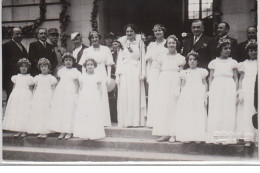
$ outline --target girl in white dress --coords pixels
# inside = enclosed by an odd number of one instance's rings
[[[218,44],[217,49],[220,53],[220,57],[218,57],[210,62],[208,66],[210,70],[209,85],[209,110],[208,114],[207,135],[206,143],[225,144],[235,144],[236,142],[235,130],[236,120],[236,107],[237,99],[238,77],[237,70],[238,62],[229,57],[231,50],[231,41],[228,39],[221,39]]]
[[[72,137],[73,127],[74,121],[73,123],[76,107],[77,96],[79,85],[78,80],[81,74],[76,68],[73,68],[73,63],[75,63],[75,60],[72,54],[68,52],[67,52],[63,55],[62,60],[65,66],[66,67],[64,67],[58,71],[57,75],[60,79],[54,93],[53,98],[51,105],[50,118],[49,117],[48,129],[52,131],[59,132],[60,134],[58,138],[60,139],[65,137],[65,139],[68,139]]]
[[[176,127],[176,140],[187,143],[192,141],[199,142],[205,141],[206,137],[207,104],[207,98],[206,93],[208,89],[206,78],[208,76],[208,72],[206,69],[197,67],[199,56],[197,52],[191,51],[187,56],[189,67],[187,70],[182,70],[180,73],[182,81],[180,98],[179,99],[177,110]]]
[[[57,83],[57,79],[49,73],[50,71],[51,65],[49,60],[45,58],[41,58],[38,62],[38,67],[41,72],[42,73],[34,77],[34,84],[35,84],[32,102],[32,109],[31,107],[28,129],[28,133],[36,134],[40,134],[36,137],[45,138],[47,138],[47,134],[51,132],[47,129],[47,124],[50,118],[51,98],[52,100],[53,93],[55,86]]]
[[[170,143],[175,141],[176,134],[175,130],[177,121],[176,123],[177,104],[180,92],[181,81],[180,76],[180,70],[182,70],[186,62],[184,57],[177,52],[176,48],[179,43],[178,38],[174,35],[172,35],[167,38],[166,43],[166,47],[168,48],[168,52],[160,56],[158,61],[160,65],[161,72],[159,76],[158,83],[158,90],[156,98],[157,100],[154,111],[156,110],[153,123],[153,128],[152,135],[163,136],[156,140],[159,142],[166,141],[170,139]]]
[[[102,80],[100,76],[93,71],[98,66],[94,59],[88,59],[83,65],[87,71],[86,73],[81,76],[80,80],[80,88],[77,106],[75,117],[75,120],[73,134],[74,137],[78,137],[84,139],[90,139],[92,140],[104,138],[105,134],[103,121],[103,117],[102,96],[102,85],[101,87]]]
[[[147,52],[145,58],[147,62],[147,82],[149,83],[148,98],[147,120],[146,126],[151,127],[153,127],[153,119],[155,111],[156,110],[154,110],[157,98],[156,97],[157,90],[158,78],[160,71],[160,66],[158,62],[158,58],[162,53],[166,53],[168,51],[166,47],[164,46],[166,42],[167,41],[163,38],[166,32],[166,28],[162,25],[156,24],[153,29],[156,40],[155,42],[151,42],[147,48]]]
[[[123,46],[123,50],[119,53],[117,63],[116,76],[116,80],[118,87],[118,98],[117,102],[118,118],[118,127],[139,127],[145,125],[146,107],[146,103],[144,83],[145,71],[145,61],[144,52],[145,54],[144,44],[142,40],[141,35],[137,35],[136,32],[137,31],[136,26],[132,24],[125,25],[126,36],[119,38],[119,40]]]
[[[239,63],[238,69],[240,73],[239,86],[239,101],[237,113],[237,125],[236,129],[237,139],[240,139],[245,141],[245,145],[247,146],[251,146],[251,142],[255,142],[256,132],[253,126],[252,121],[252,116],[256,113],[256,109],[254,106],[254,91],[257,72],[257,45],[256,41],[251,41],[246,45],[245,49],[249,56],[249,59],[248,59],[243,62]]]
[[[79,62],[80,65],[84,65],[82,64],[88,59],[92,58],[97,62],[97,66],[95,69],[95,73],[100,75],[102,79],[102,103],[104,112],[103,115],[104,126],[111,126],[111,121],[109,105],[108,98],[107,88],[106,83],[110,81],[111,77],[111,66],[114,65],[113,57],[111,52],[109,48],[105,46],[100,45],[100,42],[101,36],[98,32],[94,31],[91,31],[89,35],[89,39],[92,46],[84,50],[82,57],[82,61]],[[86,73],[86,69],[82,68],[82,74]]]
[[[20,137],[18,136],[25,137],[26,136],[27,128],[29,117],[29,112],[31,107],[32,95],[33,85],[34,85],[33,81],[33,77],[28,74],[28,71],[31,65],[31,64],[28,59],[24,58],[23,58],[19,60],[17,64],[19,68],[20,72],[20,74],[12,76],[11,80],[14,84],[13,90],[10,95],[7,105],[3,122],[3,130],[7,130],[19,132],[13,136],[18,137]]]

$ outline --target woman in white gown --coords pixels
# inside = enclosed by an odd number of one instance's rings
[[[158,83],[158,91],[156,96],[157,100],[155,106],[155,112],[153,127],[152,135],[161,136],[158,140],[157,138],[157,142],[168,141],[170,138],[170,142],[174,142],[176,134],[175,130],[176,122],[177,104],[180,92],[180,86],[181,82],[180,75],[180,70],[182,70],[186,62],[184,57],[178,53],[176,49],[179,43],[177,37],[174,35],[172,35],[167,38],[166,45],[168,49],[168,52],[160,56],[158,61],[160,65],[161,72],[159,76]]]
[[[97,63],[97,67],[95,68],[95,72],[96,74],[101,76],[102,80],[102,85],[101,83],[102,89],[102,104],[104,112],[103,114],[104,126],[111,126],[111,121],[109,105],[108,98],[107,88],[106,83],[109,82],[111,74],[111,67],[114,63],[111,51],[108,47],[100,45],[100,42],[101,36],[98,32],[94,31],[91,31],[89,35],[89,39],[92,46],[84,50],[82,57],[83,57],[81,61],[78,63],[81,65],[88,59],[94,59]],[[82,69],[82,74],[86,73],[86,71],[84,67]]]
[[[145,92],[144,85],[145,67],[144,52],[145,54],[144,45],[141,36],[136,34],[136,26],[132,24],[125,25],[125,30],[126,36],[119,38],[119,40],[123,47],[123,51],[120,52],[118,56],[116,74],[116,79],[118,86],[118,99],[117,103],[118,115],[118,127],[139,127],[145,125],[146,107]]]
[[[166,53],[168,49],[164,46],[166,42],[164,38],[166,32],[166,28],[160,24],[156,24],[153,29],[154,34],[156,38],[156,42],[151,42],[147,48],[147,52],[145,58],[147,62],[147,82],[149,83],[148,98],[147,120],[146,126],[151,127],[153,127],[153,119],[155,111],[154,108],[155,108],[156,100],[157,100],[156,95],[158,85],[158,78],[160,71],[160,66],[158,62],[158,58],[162,53]]]
[[[257,134],[253,126],[252,121],[252,116],[256,113],[256,109],[254,105],[254,96],[255,98],[254,91],[257,73],[257,43],[252,41],[247,45],[246,46],[246,51],[249,55],[249,59],[247,59],[243,62],[239,63],[238,70],[240,72],[239,87],[239,102],[237,112],[237,122],[236,131],[237,139],[239,139],[244,140],[245,144],[245,146],[251,146],[251,142],[253,142],[257,141],[256,138],[256,134]]]

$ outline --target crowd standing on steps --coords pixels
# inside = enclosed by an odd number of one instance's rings
[[[117,123],[117,127],[146,127],[152,129],[152,134],[158,137],[157,142],[168,141],[172,143],[177,142],[189,143],[191,142],[202,143],[200,142],[228,145],[243,142],[245,146],[257,145],[258,141],[257,122],[257,70],[257,27],[249,26],[246,31],[248,40],[238,44],[237,40],[228,35],[231,26],[225,22],[218,23],[217,36],[213,38],[204,34],[204,25],[202,20],[194,20],[191,25],[191,36],[181,39],[172,34],[167,34],[167,29],[161,24],[156,24],[152,29],[155,37],[139,34],[137,26],[133,24],[128,24],[123,28],[124,36],[117,36],[113,33],[105,34],[105,45],[101,44],[102,36],[96,31],[91,31],[88,38],[90,42],[89,48],[82,42],[82,34],[78,32],[71,33],[71,40],[74,46],[73,50],[69,51],[58,45],[59,32],[57,28],[38,28],[37,33],[37,41],[30,43],[28,54],[22,43],[23,35],[21,28],[13,28],[11,40],[3,44],[3,88],[6,92],[8,100],[3,122],[3,130],[17,132],[14,137],[24,137],[28,134],[37,134],[37,138],[47,138],[50,133],[59,133],[58,139],[67,139],[74,137],[86,140],[95,140],[105,138],[104,127],[109,127]],[[146,98],[146,89],[148,89],[148,97]],[[115,99],[109,100],[109,96]]]

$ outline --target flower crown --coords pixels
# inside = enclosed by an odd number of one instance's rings
[[[193,50],[187,54],[187,58],[191,55],[193,55],[197,57],[199,57],[199,56],[198,52],[196,52]]]
[[[26,58],[23,58],[19,60],[18,63],[19,64],[24,64],[24,63],[30,66],[31,66],[31,65],[30,61]]]
[[[246,50],[247,50],[249,46],[256,46],[257,48],[257,41],[254,39],[252,39],[246,44],[245,49]]]
[[[178,39],[175,35],[172,35],[168,36],[167,40],[169,40],[171,38],[178,41]]]
[[[154,32],[155,28],[158,28],[166,31],[166,28],[163,26],[159,24],[155,24],[157,25],[154,25],[153,30]]]
[[[42,64],[46,64],[50,65],[50,61],[48,59],[44,58],[40,58],[38,62],[38,65]]]
[[[74,58],[73,54],[69,52],[65,52],[62,57],[62,59],[63,61],[65,57],[71,57],[73,60]]]
[[[227,38],[223,38],[219,40],[218,43],[217,48],[218,48],[223,44],[228,43],[226,44],[231,44],[231,40]]]

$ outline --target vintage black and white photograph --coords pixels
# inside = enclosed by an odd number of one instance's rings
[[[58,163],[62,164],[71,163],[108,163],[155,164],[166,163],[170,164],[187,163],[236,163],[240,164],[259,163],[258,140],[258,45],[257,41],[258,11],[257,0],[1,0],[2,20],[2,118],[1,122],[2,134],[2,164],[11,164]]]

